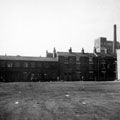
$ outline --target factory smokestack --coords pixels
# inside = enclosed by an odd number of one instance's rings
[[[117,29],[116,31],[117,27],[115,23],[114,28],[114,35],[113,48],[113,54],[116,54],[116,48],[117,36]]]

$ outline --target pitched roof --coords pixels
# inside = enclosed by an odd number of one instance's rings
[[[49,63],[49,61],[53,62],[57,62],[58,61],[57,58],[52,58],[42,57],[38,57],[24,56],[2,56],[1,54],[0,59],[1,60],[11,60],[24,61],[48,61]]]
[[[85,57],[93,57],[97,56],[98,58],[98,56],[103,57],[115,57],[115,55],[114,54],[110,54],[100,53],[87,53],[73,52],[72,53],[66,52],[57,52],[58,56],[72,56]]]
[[[94,57],[95,55],[92,53],[86,53],[74,52],[71,53],[67,52],[57,52],[58,56],[79,56],[80,58],[80,56],[84,57],[82,56],[86,57],[90,56]]]
[[[77,52],[73,53],[75,56],[83,57],[87,57],[93,55],[90,53],[75,53]]]
[[[57,52],[57,55],[60,56],[76,56],[74,54],[67,52]]]

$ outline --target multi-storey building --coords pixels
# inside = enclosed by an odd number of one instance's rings
[[[115,63],[116,57],[112,55],[101,53],[93,52],[95,53],[85,53],[83,48],[81,52],[72,52],[72,51],[71,47],[68,52],[56,52],[54,49],[53,55],[54,57],[49,56],[47,57],[33,57],[13,56],[0,56],[0,81],[8,81],[6,82],[13,81],[53,81],[57,80],[72,81],[87,81],[114,80],[116,77],[116,69]]]
[[[112,54],[116,54],[116,49],[120,49],[120,44],[117,40],[117,33],[116,29],[117,29],[116,25],[114,25],[114,40],[112,41],[107,40],[107,38],[103,37],[101,37],[95,40],[94,42],[94,46],[97,52],[101,53]]]
[[[58,75],[58,62],[56,58],[51,58],[35,57],[31,57],[15,56],[0,56],[0,81],[8,81],[6,82],[13,81],[43,81],[56,80],[56,79]]]
[[[91,53],[85,53],[83,48],[82,51],[78,53],[76,52],[72,52],[72,50],[70,47],[69,52],[58,52],[57,54],[59,65],[59,73],[60,79],[70,81],[70,80],[89,81],[98,81],[105,80],[103,81],[110,80],[114,80],[116,76],[115,64],[115,60],[116,60],[115,56],[102,53],[95,53],[97,52]],[[70,62],[71,61],[73,62]]]
[[[112,41],[108,41],[107,38],[103,37],[99,37],[101,38],[96,39],[94,43],[94,47],[96,48],[96,51],[100,53],[113,54],[114,49],[113,45],[114,47],[114,42]],[[118,42],[116,42],[116,49],[120,49],[120,43]]]
[[[53,81],[57,80],[72,81],[100,81],[115,80],[116,78],[117,73],[116,68],[116,49],[120,48],[120,44],[117,42],[116,35],[116,25],[114,25],[114,41],[108,41],[104,38],[102,37],[96,40],[95,41],[94,53],[85,53],[84,49],[83,48],[81,52],[73,52],[71,47],[67,52],[56,52],[56,50],[54,47],[53,53],[48,53],[50,52],[46,51],[46,57],[38,57],[8,56],[0,56],[0,81],[8,81],[6,82],[13,81]]]
[[[59,76],[61,80],[71,81],[72,80],[76,80],[75,77],[75,73],[76,65],[75,67],[76,63],[76,59],[75,55],[71,54],[71,50],[70,48],[69,52],[57,52],[58,61],[59,65]]]

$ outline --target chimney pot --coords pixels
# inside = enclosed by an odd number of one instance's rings
[[[72,53],[72,48],[70,46],[69,53]]]
[[[82,48],[82,52],[84,55],[84,48]]]
[[[56,50],[54,46],[53,52],[53,56],[55,59],[57,55],[56,54]]]

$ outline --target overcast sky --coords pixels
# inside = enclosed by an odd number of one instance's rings
[[[113,40],[113,25],[117,23],[117,32],[118,36],[117,37],[120,43],[120,0],[0,0],[0,55],[14,55],[37,56],[45,56],[46,50],[52,53],[54,46],[57,51],[67,51],[71,46],[74,52],[81,52],[82,46],[85,50],[85,52],[92,52],[94,45],[94,40],[99,37],[107,37],[108,40]]]

